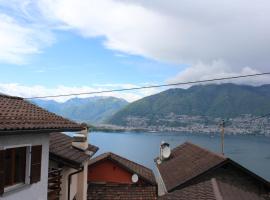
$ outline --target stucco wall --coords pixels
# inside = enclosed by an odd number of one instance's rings
[[[61,193],[60,200],[67,200],[68,198],[68,178],[69,174],[73,173],[74,172],[78,170],[72,169],[73,168],[64,167],[62,173],[62,178],[61,182],[62,182],[61,186],[61,190],[60,195]],[[70,199],[72,200],[76,194],[77,192],[77,174],[73,175],[72,177],[70,189]]]
[[[25,200],[23,199],[32,200],[46,200],[47,198],[47,188],[48,172],[48,168],[49,146],[49,134],[24,134],[22,135],[21,135],[0,136],[0,146],[26,145],[42,145],[42,152],[41,175],[41,181],[37,183],[31,184],[32,185],[27,184],[20,188],[4,193],[2,197],[0,197],[1,200]]]
[[[78,174],[78,183],[77,187],[78,192],[77,196],[77,200],[86,200],[87,198],[87,191],[88,185],[87,181],[88,169],[88,162],[85,162],[84,165],[84,171]]]
[[[75,196],[77,200],[86,200],[87,198],[87,170],[88,162],[85,162],[84,165],[84,171],[77,174],[74,174],[72,177],[70,188],[70,200],[72,200]],[[61,185],[60,200],[68,200],[68,176],[72,173],[78,171],[77,169],[74,169],[66,166],[62,168],[62,177],[61,181],[62,183]],[[53,161],[50,161],[50,167],[54,167],[57,168],[57,163]]]

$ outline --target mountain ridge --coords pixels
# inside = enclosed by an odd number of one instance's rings
[[[233,118],[241,115],[248,114],[256,116],[265,114],[267,111],[270,112],[270,84],[260,86],[238,85],[230,83],[218,84],[198,85],[185,89],[177,88],[169,89],[160,93],[149,96],[129,104],[113,115],[106,122],[110,124],[125,126],[129,124],[127,119],[132,118],[144,118],[148,120],[148,125],[157,124],[150,121],[157,121],[161,118],[163,118],[172,113],[176,115],[202,116],[228,118]]]
[[[62,116],[73,120],[79,122],[84,122],[92,124],[98,124],[104,121],[120,109],[127,105],[128,103],[126,100],[114,97],[103,97],[95,96],[97,97],[81,98],[73,98],[61,103],[53,100],[39,100],[41,99],[33,100],[32,102],[46,109],[51,112],[53,112]]]

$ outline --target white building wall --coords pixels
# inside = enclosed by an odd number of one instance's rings
[[[1,200],[47,200],[48,175],[49,143],[49,134],[21,134],[19,135],[0,136],[0,147],[4,147],[18,145],[42,145],[42,152],[41,175],[41,181],[33,184],[26,184],[21,187],[8,192],[4,193],[2,197],[0,197]]]
[[[61,186],[61,190],[60,195],[61,193],[60,200],[68,200],[68,178],[69,174],[73,173],[74,172],[78,170],[72,168],[64,167],[62,173],[62,178],[61,182],[62,182]],[[77,183],[78,177],[77,179],[78,175],[76,174],[72,176],[70,188],[70,200],[74,200],[73,199],[77,193],[77,189],[78,181]]]
[[[78,187],[77,185],[78,189],[77,200],[87,200],[87,196],[88,182],[87,183],[88,175],[88,161],[84,163],[84,171],[82,171],[82,172],[78,174]]]
[[[75,196],[77,200],[86,200],[87,198],[87,186],[88,186],[87,182],[88,162],[85,162],[84,165],[84,171],[77,174],[72,175],[70,189],[70,200],[74,200],[73,199]],[[62,177],[61,181],[62,183],[61,185],[60,200],[68,200],[68,176],[72,173],[77,171],[79,170],[67,167],[64,167],[62,171]],[[53,167],[58,165],[55,162],[51,161],[50,161],[50,166]]]

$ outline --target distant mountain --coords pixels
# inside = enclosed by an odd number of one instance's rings
[[[32,101],[36,104],[50,111],[60,115],[79,122],[85,122],[94,124],[98,124],[103,122],[129,103],[123,99],[112,97],[91,97],[89,98],[74,98],[62,103],[57,102],[52,100],[39,100],[39,99]]]
[[[212,84],[208,85],[204,85],[194,86],[187,89],[170,89],[165,91],[139,100],[128,105],[111,117],[107,122],[111,124],[125,126],[131,124],[136,127],[136,123],[140,125],[144,124],[151,125],[157,124],[161,126],[164,120],[167,124],[171,120],[169,116],[173,116],[175,120],[177,116],[182,116],[186,115],[191,116],[204,116],[216,118],[220,117],[225,118],[233,118],[245,114],[249,114],[255,116],[270,113],[270,85],[265,85],[257,87],[244,85],[228,84]]]

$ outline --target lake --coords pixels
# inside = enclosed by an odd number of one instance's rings
[[[159,146],[162,140],[168,142],[172,148],[187,141],[189,141],[216,152],[220,152],[220,137],[217,135],[207,135],[176,133],[147,133],[143,132],[141,133],[127,132],[119,133],[91,132],[88,139],[90,143],[99,147],[100,148],[96,155],[106,152],[112,152],[144,165],[152,169],[156,172],[155,164],[153,160],[159,155]],[[255,136],[225,135],[225,156],[229,157],[254,172],[268,180],[270,180],[270,137],[260,136]]]

